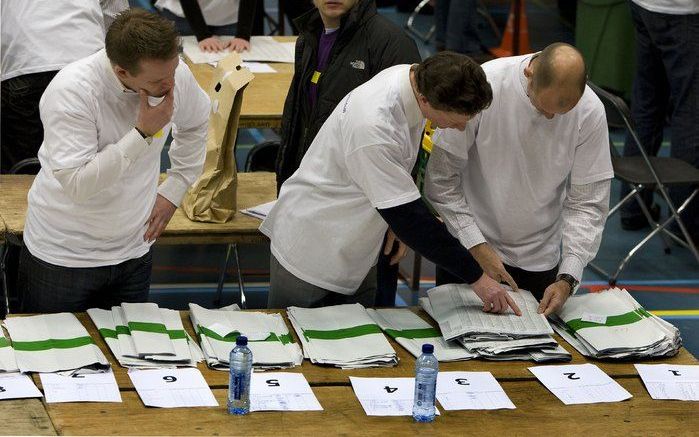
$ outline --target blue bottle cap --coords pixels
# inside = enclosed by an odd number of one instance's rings
[[[246,346],[248,343],[248,338],[245,336],[238,336],[236,339],[236,345],[239,346]]]
[[[432,354],[434,351],[434,346],[431,344],[423,344],[422,347],[422,353],[427,354]]]

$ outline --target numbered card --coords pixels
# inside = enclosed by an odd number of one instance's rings
[[[195,368],[179,368],[175,369],[130,370],[128,374],[144,404],[148,406],[165,408],[211,406],[219,406],[211,390],[199,370]]]
[[[250,411],[314,411],[323,410],[303,374],[299,373],[253,373],[251,378]]]
[[[681,365],[659,364],[656,365],[634,364],[645,385],[650,395],[654,399],[665,399],[695,401],[699,401],[699,365]]]
[[[516,408],[502,388],[490,372],[439,372],[437,383],[437,398],[442,407],[446,410],[480,410],[503,409],[512,409]]]
[[[632,397],[632,395],[595,365],[591,364],[582,364],[580,365],[558,365],[530,367],[529,370],[555,395],[566,405],[624,401]]]
[[[372,378],[350,377],[351,384],[356,395],[367,415],[372,416],[408,416],[412,415],[414,392],[414,378]],[[438,410],[435,414],[439,414]]]
[[[0,400],[10,399],[31,398],[42,397],[41,393],[35,385],[30,377],[26,375],[17,373],[10,374],[4,374],[0,375]]]
[[[111,368],[108,372],[83,374],[65,375],[53,373],[40,373],[40,377],[47,403],[72,402],[122,402],[118,386]]]

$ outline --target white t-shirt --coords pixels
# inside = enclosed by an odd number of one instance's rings
[[[2,72],[0,81],[27,74],[58,70],[72,62],[90,55],[104,47],[105,31],[105,21],[128,7],[126,0],[99,1],[95,0],[2,0],[1,7]]]
[[[206,24],[212,26],[222,26],[237,23],[238,19],[239,0],[198,0],[199,5]],[[180,17],[184,18],[185,16],[181,5],[180,0],[156,0],[155,7],[161,10],[165,9]]]
[[[28,194],[28,207],[24,232],[24,243],[33,255],[49,263],[69,267],[93,267],[117,264],[147,253],[150,243],[143,241],[147,221],[156,199],[156,191],[176,205],[180,203],[187,189],[201,173],[205,151],[205,141],[210,106],[208,97],[198,85],[187,65],[181,62],[175,73],[174,110],[171,123],[148,144],[134,128],[139,110],[140,99],[137,93],[125,89],[114,73],[104,49],[95,54],[71,64],[61,70],[47,88],[40,102],[40,111],[45,133],[38,155],[42,167]],[[79,169],[115,151],[115,158],[102,164],[96,184],[104,184],[104,189],[75,186],[71,180],[58,180],[55,173],[67,169]],[[161,151],[171,126],[174,138],[169,151],[172,164],[166,180],[158,187]],[[81,189],[97,191],[88,196],[74,194]]]
[[[699,0],[631,0],[635,3],[645,9],[652,12],[676,15],[695,14],[699,13]]]
[[[397,65],[384,70],[369,81],[350,92],[338,105],[321,128],[304,157],[298,170],[283,184],[277,203],[259,229],[271,239],[271,251],[283,267],[300,279],[328,290],[344,294],[353,294],[376,262],[387,225],[376,210],[398,206],[421,198],[410,174],[416,160],[425,120],[420,111],[409,80],[410,65]]]
[[[437,130],[433,136],[434,146],[443,148],[461,160],[466,159],[461,176],[462,188],[478,229],[486,240],[501,257],[504,263],[531,271],[545,271],[556,266],[560,258],[561,232],[563,201],[569,184],[582,185],[613,178],[613,171],[611,165],[606,119],[603,104],[590,88],[586,88],[580,101],[571,111],[550,120],[536,110],[527,96],[524,69],[533,55],[525,55],[494,60],[482,65],[493,91],[493,101],[490,107],[471,120],[463,133],[453,129]],[[473,246],[474,240],[459,236],[466,248]]]

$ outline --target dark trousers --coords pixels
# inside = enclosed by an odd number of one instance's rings
[[[440,48],[465,54],[479,54],[482,50],[482,46],[478,32],[478,21],[477,2],[474,0],[437,0],[434,17],[436,30],[435,39],[438,48]]]
[[[385,244],[385,239],[378,259],[376,272],[377,272],[376,296],[374,305],[378,307],[394,307],[397,290],[399,265],[390,265],[390,261],[391,255],[383,255],[383,248]]]
[[[697,117],[699,106],[699,14],[689,15],[673,15],[650,12],[630,1],[631,12],[636,32],[637,67],[633,86],[631,108],[632,116],[640,142],[650,155],[656,155],[660,149],[666,119],[670,117],[671,141],[670,155],[699,167],[699,123]],[[695,199],[681,216],[692,235],[699,236],[699,203]],[[689,187],[672,187],[669,192],[673,202],[677,207],[692,192]],[[627,202],[621,211],[622,217],[629,218],[642,214],[637,202]],[[641,155],[636,146],[628,137],[624,149],[624,156]],[[642,195],[649,206],[652,201],[652,192],[648,190]],[[628,193],[628,187],[623,186],[622,196]]]
[[[45,72],[23,75],[2,81],[1,85],[0,160],[0,173],[6,174],[17,163],[28,158],[35,158],[43,140],[43,127],[39,112],[39,101],[46,88],[58,71]]]
[[[164,9],[162,10],[157,10],[160,15],[174,22],[176,28],[180,36],[193,35],[194,33],[187,19],[176,15],[168,10]],[[214,35],[223,36],[236,36],[237,23],[220,26],[215,26],[207,25],[208,30]]]
[[[537,272],[528,271],[515,267],[505,265],[505,268],[515,281],[520,288],[530,291],[537,300],[541,300],[543,296],[545,289],[554,282],[557,275],[558,267],[552,269],[547,271]],[[436,272],[436,284],[437,286],[449,283],[463,283],[463,281],[437,265]]]
[[[32,255],[25,247],[20,255],[19,274],[19,284],[22,302],[22,312],[30,313],[79,312],[95,307],[108,309],[123,302],[147,302],[152,268],[152,249],[142,257],[129,260],[116,265],[87,268],[75,268],[59,266],[48,263]]]

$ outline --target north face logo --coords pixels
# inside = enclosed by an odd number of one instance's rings
[[[356,60],[351,62],[350,63],[350,64],[353,68],[363,70],[365,69],[365,65],[364,61],[360,60]]]

